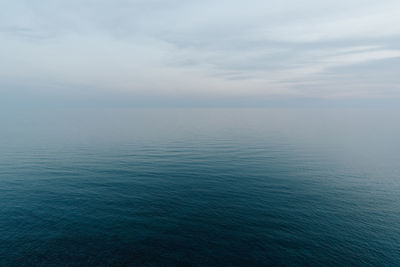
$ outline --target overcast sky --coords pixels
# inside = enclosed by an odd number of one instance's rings
[[[25,101],[34,95],[46,96],[67,95],[77,99],[81,96],[140,96],[149,101],[153,98],[206,98],[267,98],[358,99],[391,99],[400,97],[400,0],[309,0],[305,1],[291,0],[204,0],[200,1],[154,0],[71,0],[67,1],[51,0],[0,0],[0,93]]]

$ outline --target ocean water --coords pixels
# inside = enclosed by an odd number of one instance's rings
[[[400,113],[398,109],[181,109],[110,109],[11,110],[0,114],[0,266],[300,266],[400,266]]]

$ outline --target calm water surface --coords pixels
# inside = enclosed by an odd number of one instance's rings
[[[9,111],[0,115],[0,266],[216,266],[309,265],[400,266],[400,111],[392,109],[152,109],[104,109],[60,110]]]

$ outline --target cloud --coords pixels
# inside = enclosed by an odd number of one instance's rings
[[[315,1],[301,2],[292,0],[212,1],[177,1],[137,0],[97,1],[91,0],[73,1],[44,0],[40,1],[2,0],[0,14],[0,83],[9,87],[42,88],[49,90],[76,90],[84,88],[94,93],[107,91],[118,92],[132,92],[150,95],[224,95],[235,96],[272,95],[318,97],[368,97],[397,95],[399,79],[397,73],[399,66],[386,67],[379,62],[394,60],[400,57],[400,48],[397,44],[400,37],[400,17],[395,13],[400,7],[398,1]],[[374,81],[366,84],[363,65],[373,66],[380,63],[380,70],[374,77]],[[340,70],[351,67],[352,76]]]

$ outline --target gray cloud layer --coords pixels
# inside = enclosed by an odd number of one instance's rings
[[[400,59],[400,28],[400,1],[332,0],[321,1],[269,0],[178,1],[138,0],[129,1],[75,0],[68,1],[46,0],[37,1],[1,0],[0,5],[0,86],[8,90],[65,91],[87,90],[95,94],[106,92],[134,93],[149,96],[178,95],[208,96],[263,96],[333,98],[398,97],[400,93],[399,81]]]

